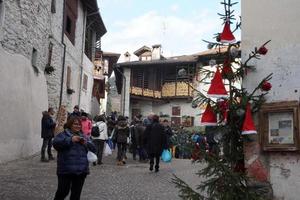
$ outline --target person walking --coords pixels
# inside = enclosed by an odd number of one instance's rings
[[[173,134],[172,130],[169,124],[169,122],[166,118],[163,122],[164,129],[166,136],[166,144],[165,149],[170,149],[171,153],[172,151],[171,149],[172,147],[171,137],[173,136]]]
[[[54,109],[50,107],[48,110],[43,112],[43,116],[41,122],[41,137],[43,140],[41,151],[41,161],[43,162],[47,162],[50,160],[54,160],[51,149],[52,147],[52,140],[54,136],[54,130],[56,126],[56,124],[52,117],[51,116],[55,114]],[[48,160],[46,159],[45,154],[46,149],[47,147],[48,159]]]
[[[91,135],[92,125],[92,121],[88,118],[88,114],[84,112],[81,115],[81,119],[82,131],[85,136],[90,137]]]
[[[122,165],[126,164],[126,157],[125,159],[126,153],[127,139],[129,136],[129,129],[126,118],[123,116],[119,116],[118,119],[117,125],[115,129],[114,139],[112,140],[116,141],[118,150],[117,155],[118,162],[117,165]]]
[[[154,160],[155,158],[155,172],[159,172],[159,163],[161,154],[166,143],[166,137],[164,132],[164,128],[159,122],[159,118],[157,115],[153,115],[152,120],[152,125],[148,126],[147,127],[145,131],[145,135],[147,150],[150,161],[150,166],[149,170],[153,172]]]
[[[70,200],[79,200],[86,176],[89,174],[89,163],[87,158],[87,154],[88,150],[96,152],[95,146],[93,144],[90,139],[83,135],[81,131],[81,121],[80,117],[74,116],[68,119],[65,125],[65,130],[57,135],[56,136],[53,141],[53,147],[58,151],[57,158],[57,170],[58,184],[57,189],[54,200],[64,200],[71,190]]]
[[[99,136],[95,137],[96,136],[92,136],[93,143],[95,144],[96,148],[96,154],[98,158],[97,163],[99,165],[103,164],[102,162],[102,158],[103,152],[105,145],[105,141],[108,140],[107,125],[106,125],[104,116],[98,116],[95,118],[96,124],[95,122],[94,126],[98,126],[99,132]],[[92,163],[95,165],[96,165],[96,163]]]

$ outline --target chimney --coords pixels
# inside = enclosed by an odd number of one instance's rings
[[[153,45],[152,48],[152,60],[159,60],[161,57],[161,45],[159,44],[155,45]]]
[[[128,51],[124,54],[124,58],[125,62],[130,62],[130,60],[131,56],[129,52]]]

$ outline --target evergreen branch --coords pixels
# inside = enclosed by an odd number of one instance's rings
[[[173,173],[174,178],[172,178],[172,183],[174,183],[176,188],[180,189],[179,190],[180,195],[178,196],[180,197],[184,200],[204,200],[204,197],[190,187],[189,185],[174,174]]]

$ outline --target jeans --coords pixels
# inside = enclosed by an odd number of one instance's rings
[[[104,148],[105,140],[96,139],[94,140],[93,141],[93,142],[96,148],[96,154],[98,159],[97,163],[98,162],[99,164],[102,163],[102,157]]]
[[[43,142],[41,150],[41,158],[44,159],[45,157],[45,152],[47,146],[47,149],[48,157],[52,157],[52,151],[51,153],[52,143],[52,138],[43,138]]]
[[[125,157],[126,152],[126,148],[127,144],[125,143],[117,143],[118,150],[117,157],[118,161],[122,161]]]
[[[80,200],[80,197],[82,189],[86,176],[86,174],[77,175],[75,174],[68,174],[64,175],[58,175],[58,187],[55,196],[54,200],[64,200],[67,195],[68,195],[70,190],[71,190],[70,200]]]

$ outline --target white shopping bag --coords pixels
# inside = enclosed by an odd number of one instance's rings
[[[104,155],[107,156],[112,154],[112,151],[109,145],[107,144],[109,143],[105,143]]]
[[[88,151],[87,156],[88,161],[91,163],[98,161],[97,160],[97,155],[90,151]]]

